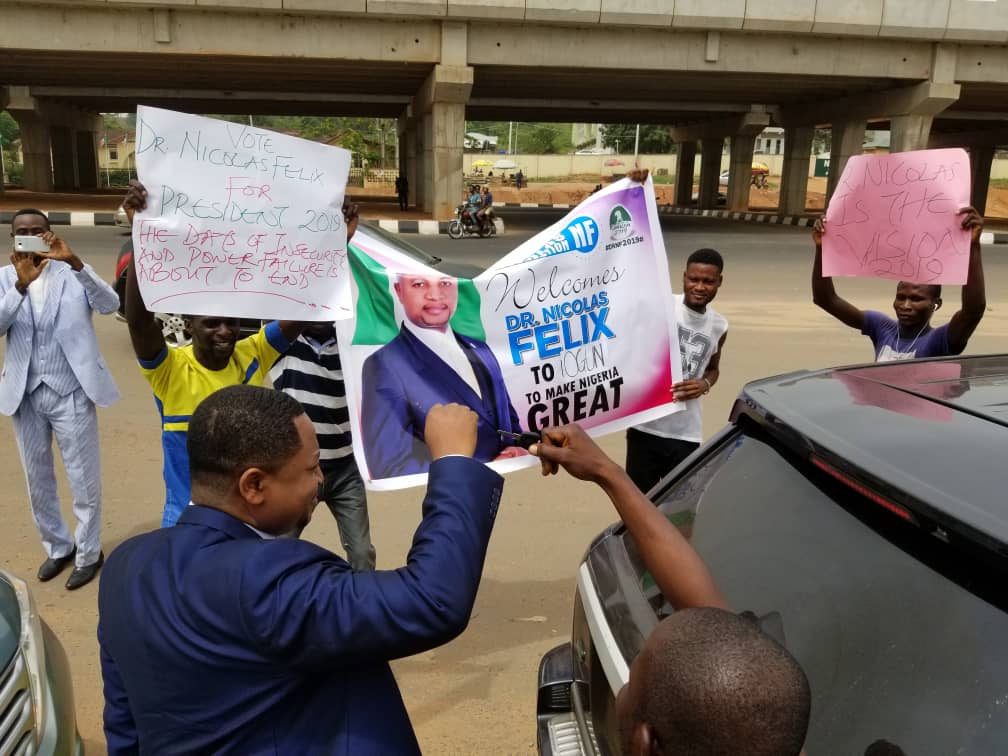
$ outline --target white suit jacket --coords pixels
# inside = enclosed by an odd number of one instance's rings
[[[49,261],[47,302],[39,318],[39,326],[49,326],[45,319],[53,319],[51,332],[58,342],[81,387],[93,403],[106,407],[119,399],[119,392],[100,352],[92,321],[93,310],[105,314],[116,312],[120,301],[114,290],[87,265],[77,273],[65,262]],[[17,275],[12,264],[0,268],[0,335],[7,335],[6,353],[0,381],[0,414],[11,416],[16,412],[25,394],[30,359],[37,328],[29,295],[21,295],[15,287]]]

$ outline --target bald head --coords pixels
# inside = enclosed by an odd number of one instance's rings
[[[810,688],[804,672],[794,658],[750,620],[721,609],[705,608],[678,611],[658,625],[633,665],[620,714],[624,754],[675,754],[683,756],[726,756],[739,753],[739,744],[745,743],[747,756],[796,756],[801,752],[807,729],[810,710]]]

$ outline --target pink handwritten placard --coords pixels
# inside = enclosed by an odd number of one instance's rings
[[[849,158],[826,213],[826,232],[823,236],[823,275],[875,277],[918,283],[964,284],[967,277],[971,233],[961,227],[962,217],[957,211],[970,204],[970,165],[966,151],[957,148],[885,154],[862,155]]]

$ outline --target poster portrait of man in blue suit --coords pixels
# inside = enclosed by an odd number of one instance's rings
[[[476,460],[487,461],[524,454],[522,449],[503,443],[497,431],[520,432],[520,422],[513,407],[497,359],[484,341],[454,331],[449,322],[457,309],[459,295],[457,278],[432,273],[401,273],[395,276],[394,291],[404,313],[398,335],[363,361],[361,419],[364,450],[372,480],[427,472],[431,460],[422,436],[427,412],[434,404],[454,402],[470,407],[479,417]]]

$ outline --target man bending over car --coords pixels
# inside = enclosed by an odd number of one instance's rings
[[[610,498],[637,545],[649,572],[676,613],[661,621],[631,665],[629,680],[616,697],[616,709],[622,752],[625,756],[654,756],[685,752],[694,756],[719,756],[741,753],[751,756],[798,756],[802,751],[810,715],[810,687],[802,668],[786,649],[760,630],[755,622],[730,610],[702,559],[671,522],[648,500],[620,466],[608,457],[578,425],[544,429],[541,443],[532,446],[530,452],[540,457],[543,475],[555,474],[561,466],[576,478],[597,483]]]

